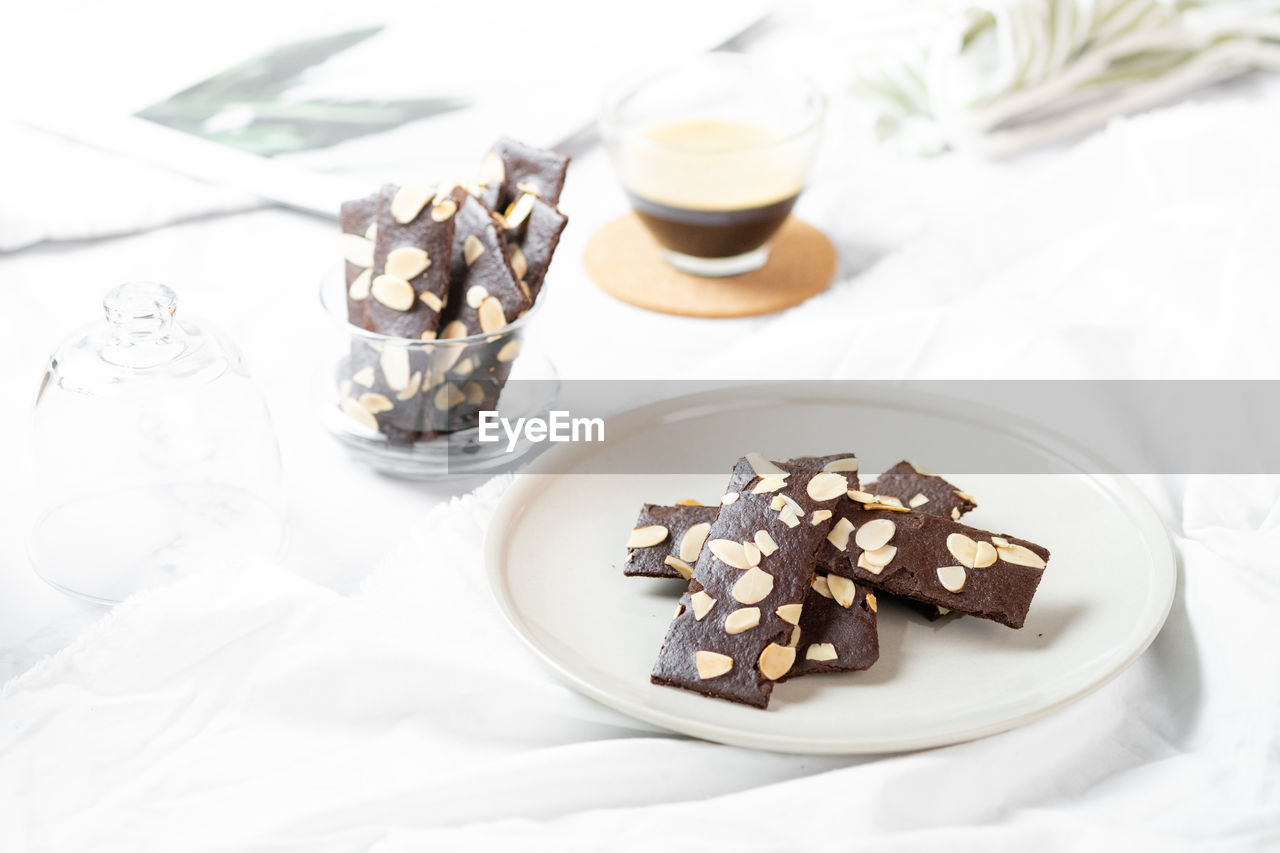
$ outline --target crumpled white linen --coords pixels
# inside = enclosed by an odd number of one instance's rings
[[[9,252],[47,241],[85,240],[132,233],[174,222],[260,206],[264,202],[241,191],[206,184],[132,158],[108,152],[43,131],[0,119],[0,138],[6,155],[0,159],[0,187],[4,187],[4,197],[0,205],[0,252]],[[33,164],[54,164],[54,168],[33,168]]]
[[[1129,671],[1094,695],[1026,728],[968,744],[888,757],[795,757],[743,750],[665,735],[585,700],[553,679],[506,627],[483,586],[479,538],[506,479],[432,511],[414,538],[376,572],[361,593],[345,597],[273,569],[198,575],[126,603],[67,650],[7,685],[0,699],[0,801],[8,803],[0,829],[0,850],[339,851],[491,850],[814,849],[912,850],[935,842],[963,852],[1022,848],[1163,850],[1264,849],[1280,837],[1280,684],[1266,664],[1280,647],[1280,582],[1270,558],[1280,546],[1280,477],[1147,482],[1182,553],[1183,580],[1170,621],[1150,651]],[[1224,487],[1244,500],[1224,504]]]
[[[1280,3],[1270,0],[986,0],[956,3],[937,22],[895,42],[895,47],[860,58],[852,90],[870,102],[876,130],[923,154],[949,147],[992,156],[1008,155],[1089,130],[1115,116],[1159,105],[1202,86],[1255,69],[1280,70]]]

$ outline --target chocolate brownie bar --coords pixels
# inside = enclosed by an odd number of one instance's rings
[[[800,631],[796,660],[792,668],[782,680],[812,674],[866,670],[878,660],[877,599],[869,587],[838,576],[816,576],[804,601],[799,625]]]
[[[455,225],[454,218],[464,192],[457,188],[443,195],[437,195],[435,189],[419,185],[386,185],[379,194],[372,278],[369,297],[364,302],[364,327],[387,336],[429,340],[436,337],[442,311],[449,294],[450,266]]]
[[[866,491],[878,495],[894,496],[906,507],[930,514],[957,520],[977,506],[973,497],[957,488],[941,477],[906,461],[901,461],[881,474],[875,482],[866,487]]]
[[[550,263],[568,219],[551,204],[529,193],[524,193],[505,210],[504,223],[507,233],[507,250],[508,259],[517,277],[524,281],[531,299],[536,299],[544,282]]]
[[[541,149],[505,137],[498,140],[482,163],[479,180],[482,186],[481,199],[491,210],[502,211],[522,193],[531,192],[553,206],[557,205],[564,184],[570,157],[551,150]]]
[[[422,412],[423,398],[420,392],[427,380],[427,359],[423,354],[393,343],[377,344],[361,340],[352,342],[351,354],[340,388],[341,393],[339,405],[344,414],[370,429],[383,433],[391,444],[409,445],[423,436]]]
[[[1005,534],[993,534],[953,520],[913,510],[855,510],[851,531],[838,537],[845,545],[845,558],[827,566],[833,574],[845,576],[884,591],[1017,628],[1021,628],[1050,555],[1046,548]]]
[[[374,260],[374,242],[376,234],[376,219],[378,203],[378,192],[365,197],[343,202],[340,208],[340,221],[342,232],[348,322],[358,326],[364,323],[364,300],[368,297]]]
[[[670,506],[643,504],[628,543],[629,552],[623,573],[628,576],[689,580],[712,524],[719,513],[719,506],[686,505]]]
[[[832,523],[832,507],[844,500],[850,481],[845,473],[816,471],[802,466],[772,463],[759,454],[749,454],[736,464],[718,516],[711,526],[687,590],[680,602],[651,675],[654,684],[672,686],[761,708],[766,707],[775,681],[788,674],[796,661],[804,601],[813,581],[815,556]]]
[[[451,293],[444,313],[439,338],[445,339],[496,332],[528,310],[533,301],[511,267],[506,255],[506,243],[499,219],[472,195],[461,192],[451,255]]]

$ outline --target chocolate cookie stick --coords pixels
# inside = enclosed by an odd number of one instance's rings
[[[436,337],[442,311],[449,294],[450,272],[455,215],[464,192],[456,189],[446,195],[435,195],[435,189],[419,185],[386,185],[379,195],[372,281],[364,309],[364,327],[388,336],[430,340]]]
[[[736,463],[720,512],[712,526],[651,675],[653,683],[676,687],[761,708],[766,707],[775,682],[790,671],[796,661],[804,599],[812,586],[817,549],[832,525],[832,507],[845,500],[849,480],[845,473],[816,471],[801,466],[772,463],[759,454],[751,454]]]
[[[343,202],[340,209],[340,221],[342,232],[348,322],[361,327],[364,321],[364,301],[369,295],[374,259],[374,241],[376,237],[376,219],[378,203],[378,193],[373,193],[368,196]]]

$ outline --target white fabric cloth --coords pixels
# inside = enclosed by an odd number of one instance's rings
[[[874,121],[881,134],[897,137],[904,146],[922,151],[953,147],[994,156],[1006,155],[1093,129],[1110,118],[1163,103],[1210,83],[1254,69],[1280,69],[1280,3],[1268,0],[987,0],[952,4],[952,9],[898,42],[897,47],[859,58],[854,90],[874,103]]]
[[[179,283],[181,296],[232,330],[266,392],[284,445],[296,535],[285,567],[197,576],[122,604],[66,648],[0,690],[0,851],[289,851],[776,849],[967,850],[1268,850],[1280,844],[1280,682],[1272,676],[1280,638],[1274,615],[1280,602],[1280,478],[1152,478],[1141,483],[1175,538],[1184,575],[1170,620],[1150,651],[1109,686],[1033,725],[973,743],[897,756],[842,758],[778,756],[673,737],[599,707],[556,681],[503,624],[484,584],[478,543],[504,480],[426,513],[436,489],[378,478],[348,460],[315,423],[295,341],[324,327],[298,315],[321,271],[299,270],[297,257],[322,257],[334,244],[330,227],[278,211],[262,211],[83,248],[73,256],[31,251],[4,260],[9,323],[0,337],[0,398],[30,400],[50,333],[92,313],[92,299],[116,278],[149,276]],[[775,366],[794,376],[1276,377],[1280,354],[1273,328],[1280,275],[1278,93],[1270,89],[1249,100],[1187,105],[1119,123],[1053,161],[1026,161],[999,171],[947,157],[914,166],[870,153],[850,175],[847,160],[831,161],[801,208],[841,244],[844,278],[822,297],[781,316],[713,324],[646,314],[611,301],[573,271],[588,235],[620,202],[599,152],[581,158],[564,205],[576,216],[556,263],[565,267],[540,317],[538,338],[568,376],[769,376]],[[11,638],[39,601],[20,553],[22,489],[0,489],[0,632]],[[51,644],[47,627],[33,626],[0,660],[13,673]],[[4,471],[22,463],[17,417],[0,421]],[[763,341],[786,347],[786,359],[735,359]],[[858,337],[813,335],[833,322],[858,325]],[[366,536],[367,524],[395,535]]]
[[[885,758],[787,757],[668,737],[581,698],[549,676],[506,627],[483,586],[479,540],[504,480],[435,510],[357,595],[345,597],[268,567],[243,576],[203,575],[129,601],[61,654],[8,685],[0,700],[0,799],[15,806],[0,827],[0,846],[7,850],[314,851],[699,849],[848,849],[909,850],[936,841],[956,850],[1124,848],[1133,850],[1262,849],[1280,839],[1280,682],[1257,667],[1280,647],[1280,581],[1269,558],[1280,546],[1280,478],[1229,484],[1259,512],[1242,519],[1220,501],[1224,482],[1208,478],[1147,484],[1182,552],[1184,579],[1174,611],[1152,650],[1113,684],[1058,714],[1014,732],[959,746]]]

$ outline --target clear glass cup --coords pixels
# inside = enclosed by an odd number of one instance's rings
[[[727,53],[712,53],[658,72],[643,74],[616,87],[605,98],[599,123],[616,172],[634,211],[662,247],[665,259],[679,270],[702,277],[735,275],[762,267],[768,258],[768,243],[788,216],[806,184],[825,115],[826,99],[811,82],[772,59]]]
[[[511,447],[506,440],[480,441],[480,413],[490,411],[514,423],[518,418],[546,417],[559,393],[559,378],[551,362],[527,341],[529,326],[543,300],[497,332],[440,341],[391,337],[348,323],[345,281],[340,268],[322,280],[319,299],[331,325],[316,392],[322,422],[334,436],[377,471],[406,478],[431,479],[492,473],[510,468],[535,448],[523,437]]]
[[[29,553],[36,572],[51,585],[78,596],[108,604],[202,566],[247,562],[278,555],[286,535],[281,506],[279,449],[266,405],[235,346],[203,324],[178,316],[175,292],[159,283],[126,283],[111,291],[103,301],[107,319],[74,333],[51,355],[34,410],[33,460],[35,517],[29,535]]]

